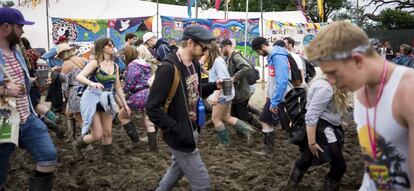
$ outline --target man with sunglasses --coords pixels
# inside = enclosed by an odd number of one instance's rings
[[[19,147],[29,152],[34,160],[37,162],[34,176],[29,179],[29,190],[34,191],[47,191],[52,190],[53,176],[57,159],[57,154],[56,149],[48,133],[46,125],[39,119],[35,111],[29,98],[30,83],[31,83],[27,66],[21,53],[17,46],[23,33],[23,25],[33,25],[35,22],[26,21],[19,10],[12,8],[0,8],[0,64],[4,71],[0,72],[0,97],[11,97],[16,99],[16,109],[19,114],[20,119],[19,130]],[[9,160],[11,155],[15,149],[16,145],[12,143],[0,143],[0,190],[4,190],[4,185],[9,165]],[[8,73],[7,77],[3,72]]]
[[[288,81],[289,79],[289,75],[288,52],[283,48],[279,46],[275,46],[273,47],[268,43],[266,38],[262,37],[256,37],[252,42],[252,47],[258,54],[263,56],[267,56],[268,65],[268,79],[267,96],[265,105],[260,116],[260,120],[262,125],[262,131],[264,135],[264,146],[262,151],[257,154],[270,156],[273,152],[274,140],[274,126],[279,123],[279,105],[283,100],[285,93],[290,90]]]
[[[396,65],[388,61],[384,57],[380,56],[370,44],[367,34],[360,28],[348,22],[341,21],[333,23],[322,29],[305,50],[308,59],[317,63],[326,75],[329,82],[341,89],[354,91],[354,118],[356,123],[358,136],[365,162],[365,172],[360,191],[389,190],[413,190],[414,160],[414,103],[412,98],[414,94],[414,71],[406,67]]]
[[[157,70],[154,81],[151,87],[147,102],[146,109],[147,115],[154,124],[163,130],[163,139],[170,148],[172,152],[172,163],[167,172],[159,184],[157,191],[164,191],[171,190],[180,179],[185,175],[190,182],[191,190],[197,191],[204,190],[211,190],[210,179],[206,168],[201,158],[196,145],[199,127],[196,122],[197,116],[197,102],[201,96],[208,96],[215,90],[222,87],[222,81],[211,83],[201,84],[201,72],[200,65],[198,61],[204,54],[209,49],[209,45],[215,38],[212,33],[203,27],[198,25],[194,25],[187,27],[184,31],[181,46],[175,53],[168,54],[163,61],[161,66]],[[175,66],[180,73],[180,82],[166,114],[162,109],[165,103],[174,80],[175,72]]]

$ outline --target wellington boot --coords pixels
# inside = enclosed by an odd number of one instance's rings
[[[219,141],[220,144],[225,145],[229,145],[230,143],[230,138],[229,133],[227,128],[224,128],[224,129],[220,131],[219,130],[215,131],[217,132],[217,137]]]
[[[81,136],[76,139],[76,140],[72,142],[72,147],[75,160],[76,159],[80,159],[82,156],[82,152],[80,151],[88,146],[89,145],[85,143],[83,139],[83,136]]]
[[[157,152],[158,151],[157,140],[157,132],[149,132],[147,133],[148,139],[149,150],[153,152]]]
[[[274,142],[274,132],[269,132],[265,133],[263,132],[264,137],[263,140],[264,143],[262,151],[258,152],[255,152],[255,154],[263,156],[271,157],[273,152]]]
[[[64,134],[65,132],[63,128],[59,127],[56,123],[45,117],[44,116],[41,120],[44,122],[48,129],[52,130],[51,131],[55,132],[56,136],[58,139],[62,139],[64,138]]]
[[[247,145],[251,145],[253,144],[252,133],[253,133],[257,132],[252,128],[248,124],[243,121],[239,119],[234,126],[238,135],[243,135],[246,139],[246,143]]]
[[[132,122],[130,122],[124,125],[123,126],[127,134],[131,141],[130,146],[129,144],[126,148],[127,151],[131,151],[139,147],[139,141],[140,143],[139,135],[135,127]]]
[[[324,185],[322,191],[338,191],[340,186],[340,181],[337,181],[332,179],[328,177],[325,177]]]
[[[299,183],[303,177],[304,176],[304,172],[302,172],[299,168],[298,169],[294,163],[294,166],[291,172],[290,173],[286,187],[286,191],[296,191]]]
[[[52,175],[41,177],[31,177],[29,180],[29,191],[51,191],[53,186],[53,182],[54,176],[52,173]]]
[[[108,144],[106,145],[101,145],[101,149],[102,159],[103,162],[112,162],[112,144]]]

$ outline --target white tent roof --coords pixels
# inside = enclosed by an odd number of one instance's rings
[[[49,14],[50,17],[69,18],[102,19],[111,18],[123,18],[130,17],[153,16],[157,16],[157,4],[151,2],[136,0],[59,0],[58,2],[54,1],[50,1]],[[24,35],[31,41],[33,47],[43,47],[47,48],[47,38],[46,5],[46,1],[41,1],[41,3],[34,8],[18,7],[22,12],[24,16],[27,20],[36,21],[35,25],[24,27],[25,33]],[[288,12],[267,12],[263,13],[264,19],[271,19],[286,22],[306,23],[306,19],[300,11],[290,11]],[[159,15],[165,16],[184,17],[188,17],[187,12],[187,6],[182,6],[159,4]],[[200,7],[198,17],[201,18],[224,19],[224,11],[216,11],[215,9],[203,10]],[[229,12],[229,19],[242,19],[246,18],[246,12]],[[248,12],[248,18],[260,18],[260,12]],[[153,20],[153,31],[157,31],[157,22]],[[192,9],[193,17],[195,14],[195,8]],[[161,23],[158,26],[159,31],[161,31]]]

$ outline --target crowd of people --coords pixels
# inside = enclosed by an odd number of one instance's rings
[[[124,47],[116,52],[113,40],[109,38],[96,39],[90,55],[86,58],[77,54],[76,47],[69,45],[66,36],[59,37],[54,48],[43,55],[31,47],[30,42],[22,36],[24,25],[31,25],[35,23],[25,19],[19,10],[11,8],[0,8],[0,65],[2,73],[0,80],[0,94],[2,98],[11,97],[16,98],[16,109],[20,118],[19,147],[29,152],[37,164],[34,175],[29,180],[29,190],[52,190],[57,158],[57,151],[47,129],[52,130],[60,140],[66,136],[71,143],[75,160],[83,160],[82,150],[94,142],[100,142],[103,162],[112,162],[112,128],[114,120],[119,120],[131,142],[125,149],[130,152],[140,146],[140,136],[131,119],[133,115],[140,115],[147,133],[149,152],[158,152],[157,134],[163,134],[162,138],[172,152],[171,165],[157,187],[158,191],[171,190],[184,175],[188,180],[192,190],[211,190],[209,174],[199,152],[197,142],[201,126],[205,125],[205,108],[211,105],[211,121],[217,136],[217,148],[225,152],[231,143],[228,129],[232,126],[247,146],[252,144],[253,134],[261,132],[263,136],[263,149],[252,153],[272,159],[274,148],[276,125],[290,125],[282,123],[287,116],[291,122],[295,122],[297,131],[290,135],[302,138],[296,142],[300,153],[286,182],[285,190],[296,190],[309,167],[330,163],[330,169],[325,177],[322,191],[338,191],[347,167],[342,151],[344,143],[344,131],[341,125],[343,116],[347,115],[353,99],[354,117],[365,164],[365,174],[360,190],[410,190],[414,165],[413,161],[414,131],[413,107],[410,97],[414,92],[410,85],[414,79],[412,46],[402,44],[396,57],[387,43],[380,47],[374,45],[363,30],[349,22],[335,22],[323,28],[316,37],[305,49],[306,59],[295,51],[295,40],[288,36],[271,44],[265,37],[255,37],[251,43],[252,49],[258,54],[267,58],[267,94],[258,120],[251,112],[249,101],[255,90],[256,77],[254,64],[235,49],[235,42],[230,39],[217,40],[213,33],[200,25],[191,25],[185,29],[179,43],[172,44],[150,32],[146,33],[141,41],[134,33],[126,34]],[[17,146],[11,143],[0,143],[0,190],[4,190],[11,155]],[[50,76],[46,83],[40,83],[39,71],[49,68]],[[311,68],[309,62],[320,67],[324,74],[309,75]],[[299,119],[291,119],[291,104],[299,109]],[[59,115],[62,111],[67,118],[67,127],[63,127]],[[297,92],[304,92],[305,100],[293,99]],[[40,97],[47,93],[46,100],[52,102],[50,109]],[[232,82],[230,88],[226,85],[228,81]]]

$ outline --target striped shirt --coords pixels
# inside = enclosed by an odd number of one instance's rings
[[[4,57],[6,62],[5,67],[6,72],[11,76],[12,80],[13,81],[17,84],[23,85],[25,89],[26,88],[25,83],[25,75],[24,71],[16,58],[14,54],[6,54],[5,52]],[[16,98],[16,108],[20,116],[20,123],[22,124],[26,123],[27,118],[30,114],[30,110],[28,96],[26,93],[23,97]]]

